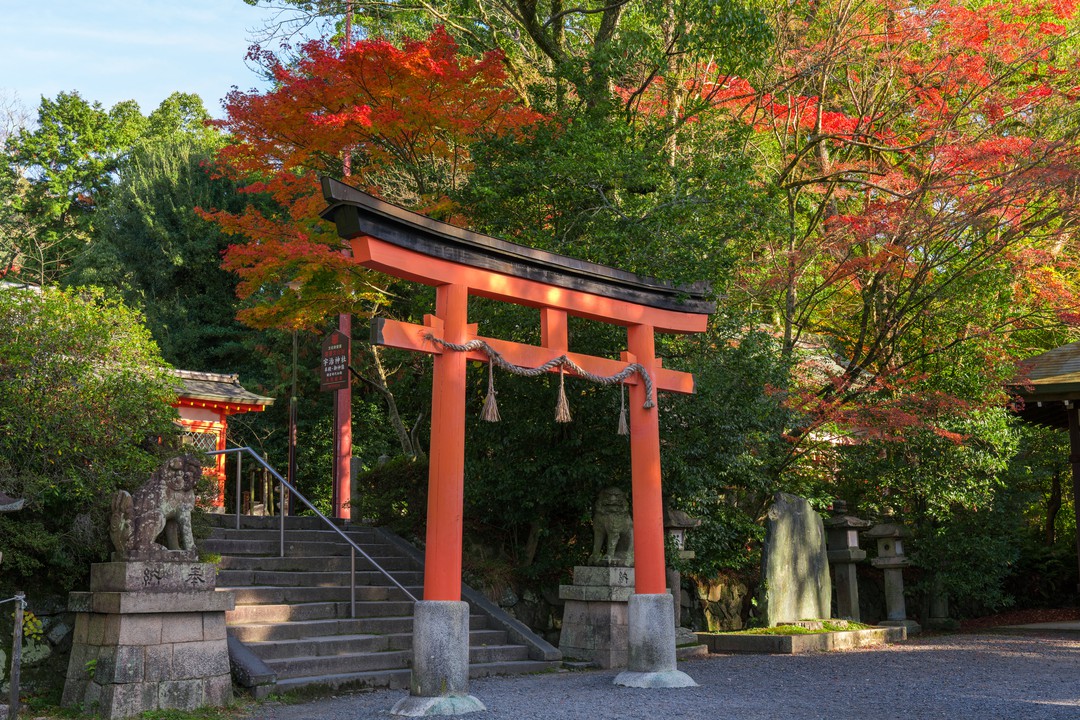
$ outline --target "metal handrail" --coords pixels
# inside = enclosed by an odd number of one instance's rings
[[[280,557],[285,557],[285,533],[284,492],[286,488],[347,543],[351,546],[350,563],[350,601],[351,617],[356,618],[356,601],[355,560],[357,551],[410,599],[415,602],[419,600],[328,518],[318,510],[292,485],[250,447],[234,447],[205,453],[212,456],[237,453],[236,500],[236,528],[240,529],[241,499],[241,465],[242,453],[246,452],[251,456],[279,482],[279,499],[278,508],[280,519]]]

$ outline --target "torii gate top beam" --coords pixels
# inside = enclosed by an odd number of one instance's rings
[[[660,332],[702,332],[706,327],[707,315],[715,311],[715,305],[708,297],[710,289],[706,283],[678,286],[605,266],[527,247],[464,229],[399,208],[326,176],[322,180],[324,196],[330,206],[320,215],[336,224],[340,237],[349,240],[365,235],[371,239],[353,249],[358,261],[366,266],[429,285],[462,284],[469,286],[471,294],[534,307],[560,309],[579,316],[624,326],[647,325]]]

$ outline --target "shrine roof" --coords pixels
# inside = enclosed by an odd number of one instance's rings
[[[237,374],[224,374],[171,369],[170,373],[180,381],[177,387],[178,398],[221,403],[232,403],[264,407],[272,404],[275,400],[248,391],[240,383]]]
[[[1024,360],[1021,365],[1027,373],[1025,381],[1015,384],[1014,389],[1024,398],[1024,407],[1016,412],[1020,417],[1030,422],[1062,428],[1068,427],[1065,411],[1065,401],[1080,401],[1080,341],[1061,346]]]
[[[705,283],[677,286],[672,283],[631,273],[611,267],[529,247],[465,229],[398,207],[336,180],[322,177],[323,195],[329,205],[320,216],[336,224],[339,236],[346,239],[369,235],[389,243],[430,256],[554,286],[618,299],[644,306],[689,313],[707,314],[715,312],[715,304],[711,299],[711,286]]]

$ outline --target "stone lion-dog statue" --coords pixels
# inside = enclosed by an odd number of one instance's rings
[[[602,566],[633,567],[633,528],[628,499],[625,492],[613,486],[602,490],[599,494],[594,507],[593,524],[594,541],[590,564]]]
[[[193,455],[181,455],[168,460],[152,474],[149,480],[132,494],[120,489],[113,497],[110,534],[116,549],[113,554],[113,561],[142,560],[194,561],[198,558],[192,531],[191,514],[196,502],[195,487],[202,474],[202,464]],[[163,535],[165,542],[164,546],[156,541]]]

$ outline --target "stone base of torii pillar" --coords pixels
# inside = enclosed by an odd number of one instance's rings
[[[676,654],[675,631],[673,621],[673,599],[671,593],[657,594],[632,594],[629,600],[628,610],[629,660],[628,669],[620,673],[614,680],[615,685],[640,688],[670,688],[693,687],[698,685],[690,676],[676,668]]]
[[[413,662],[410,683],[410,695],[397,702],[390,711],[392,715],[415,717],[439,715],[460,715],[487,709],[482,702],[468,693],[469,665],[469,604],[462,601],[417,601],[414,606],[413,633]]]

